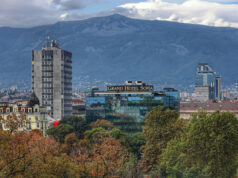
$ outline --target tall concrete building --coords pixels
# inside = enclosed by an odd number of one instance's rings
[[[49,45],[49,41],[47,41],[47,45],[40,50],[33,50],[32,55],[32,88],[36,95],[39,99],[41,106],[45,106],[49,114],[56,120],[60,119],[64,117],[68,117],[72,116],[72,53],[59,48],[56,42],[53,39]]]
[[[207,63],[200,63],[197,68],[196,79],[195,87],[196,99],[199,101],[204,102],[208,100],[221,100],[221,77],[217,75]]]

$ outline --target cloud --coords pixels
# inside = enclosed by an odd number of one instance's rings
[[[49,1],[51,0],[32,0],[28,1],[24,0],[0,0],[0,26],[5,26],[24,27],[35,26],[37,25],[53,23],[59,20],[60,12],[55,9],[50,8],[49,6],[51,2]]]
[[[0,0],[0,26],[21,27],[30,27],[42,25],[55,23],[61,20],[66,20],[71,17],[71,11],[82,9],[93,3],[102,2],[107,2],[107,0]],[[83,16],[84,20],[86,15],[82,15],[78,10],[75,16],[74,20],[78,20],[75,18]],[[88,15],[89,18],[92,15]]]
[[[52,3],[56,5],[58,9],[67,10],[76,10],[83,9],[87,7],[92,4],[99,3],[110,3],[110,1],[108,0],[52,0]]]
[[[82,9],[86,7],[87,5],[87,4],[85,0],[53,0],[52,2],[56,5],[57,5],[58,8],[65,10],[69,10]]]
[[[238,28],[238,7],[237,0],[144,0],[143,2],[133,3],[125,3],[132,0],[116,0],[122,4],[124,4],[114,8],[111,5],[116,2],[113,0],[0,0],[0,26],[27,27],[50,24],[63,20],[76,20],[85,19],[91,17],[109,15],[117,13],[130,17],[135,18],[153,20],[165,20],[186,23],[200,24],[204,25],[217,26],[234,27]],[[94,10],[102,8],[102,11]],[[110,10],[103,10],[103,7]]]
[[[120,6],[115,10],[120,13],[128,16],[134,18],[153,20],[163,20],[174,21],[184,23],[188,23],[205,25],[214,26],[229,27],[233,27],[238,28],[238,4],[223,4],[215,2],[211,2],[199,0],[188,0],[180,4],[170,2],[166,2],[161,0],[148,0],[148,1],[137,3],[131,3],[125,4]]]

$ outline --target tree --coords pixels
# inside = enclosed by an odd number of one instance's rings
[[[137,156],[134,154],[130,153],[126,161],[123,165],[120,170],[120,177],[127,178],[137,178],[142,176],[140,176],[142,173],[140,169],[139,169]]]
[[[146,139],[146,143],[144,149],[144,153],[142,158],[143,164],[142,164],[146,172],[148,172],[152,170],[156,170],[158,166],[159,157],[162,152],[162,149],[166,148],[168,142],[175,137],[180,135],[183,130],[182,128],[184,124],[184,121],[178,119],[178,113],[175,111],[168,109],[164,110],[163,108],[159,106],[160,107],[155,107],[146,115],[145,120],[145,125],[143,128],[143,133]]]
[[[139,132],[134,134],[130,136],[129,136],[128,140],[129,146],[128,151],[129,151],[137,156],[137,158],[140,158],[141,156],[142,151],[142,147],[145,145],[146,141],[144,136],[143,133]]]
[[[68,154],[68,155],[73,156],[75,155],[78,149],[79,145],[79,143],[78,145],[79,141],[76,135],[74,134],[76,133],[73,133],[66,135],[64,142],[64,144],[62,146],[63,151]]]
[[[163,152],[161,156],[160,162],[160,166],[165,166],[169,170],[176,170],[183,173],[184,177],[206,177],[210,178],[231,177],[235,174],[237,167],[236,157],[238,152],[238,121],[234,114],[227,112],[222,112],[217,111],[213,113],[209,114],[202,111],[193,115],[192,119],[187,126],[183,135],[180,139],[174,139],[169,142],[167,148]]]
[[[96,127],[98,128],[94,128],[91,130],[87,130],[85,133],[85,139],[89,141],[91,143],[97,143],[101,137],[109,137],[110,135],[110,133],[106,130],[100,127]]]
[[[58,141],[62,143],[64,143],[65,136],[69,134],[74,132],[74,130],[73,126],[72,126],[68,124],[62,124],[56,127],[51,128],[47,130],[47,134],[52,136]]]
[[[30,122],[29,121],[26,117],[24,113],[20,112],[19,115],[17,115],[14,113],[9,114],[7,117],[7,119],[4,119],[1,115],[0,120],[0,121],[1,128],[3,124],[6,130],[7,128],[7,130],[10,134],[18,132],[20,130],[26,130],[27,127]]]
[[[0,177],[63,177],[78,177],[78,173],[79,174],[77,165],[73,163],[67,155],[61,153],[59,145],[54,139],[49,138],[45,138],[38,132],[31,132],[27,133],[21,132],[13,135],[1,131],[0,134]]]
[[[80,142],[79,152],[77,158],[74,158],[78,165],[79,165],[80,171],[81,172],[85,172],[83,176],[88,177],[115,177],[120,174],[119,173],[120,168],[121,168],[125,161],[127,157],[127,153],[126,152],[122,147],[119,141],[113,138],[107,137],[103,137],[101,136],[100,138],[96,138],[98,139],[96,143],[90,143],[89,141],[85,140],[81,140]]]
[[[112,122],[106,120],[100,119],[99,119],[96,121],[91,123],[90,125],[92,128],[101,127],[107,130],[110,130],[114,127]]]
[[[202,112],[194,115],[192,120],[188,127],[188,131],[186,135],[186,154],[191,162],[198,167],[202,169],[202,171],[210,177],[232,177],[235,173],[237,167],[236,158],[238,151],[238,121],[234,114],[229,112],[221,112],[217,111],[211,114],[204,113]]]
[[[80,117],[71,117],[69,118],[62,118],[64,119],[60,120],[59,125],[67,124],[72,126],[74,130],[74,133],[77,135],[78,139],[82,139],[84,135],[84,132],[90,128],[88,124],[85,119],[84,119]]]

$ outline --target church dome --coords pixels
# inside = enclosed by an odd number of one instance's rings
[[[28,107],[32,107],[37,104],[38,105],[40,105],[39,99],[38,98],[34,92],[33,92],[30,97],[29,101],[28,102]]]

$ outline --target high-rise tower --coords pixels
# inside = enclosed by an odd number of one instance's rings
[[[72,53],[59,48],[56,41],[52,40],[51,43],[47,42],[47,46],[42,48],[41,50],[33,50],[32,55],[32,88],[36,95],[39,99],[41,106],[45,106],[52,117],[57,120],[64,117],[68,117],[72,116]]]
[[[202,63],[198,64],[196,76],[195,91],[197,99],[198,100],[203,102],[209,100],[220,100],[221,98],[221,80],[220,76],[216,75],[216,74],[212,69],[207,63]]]

